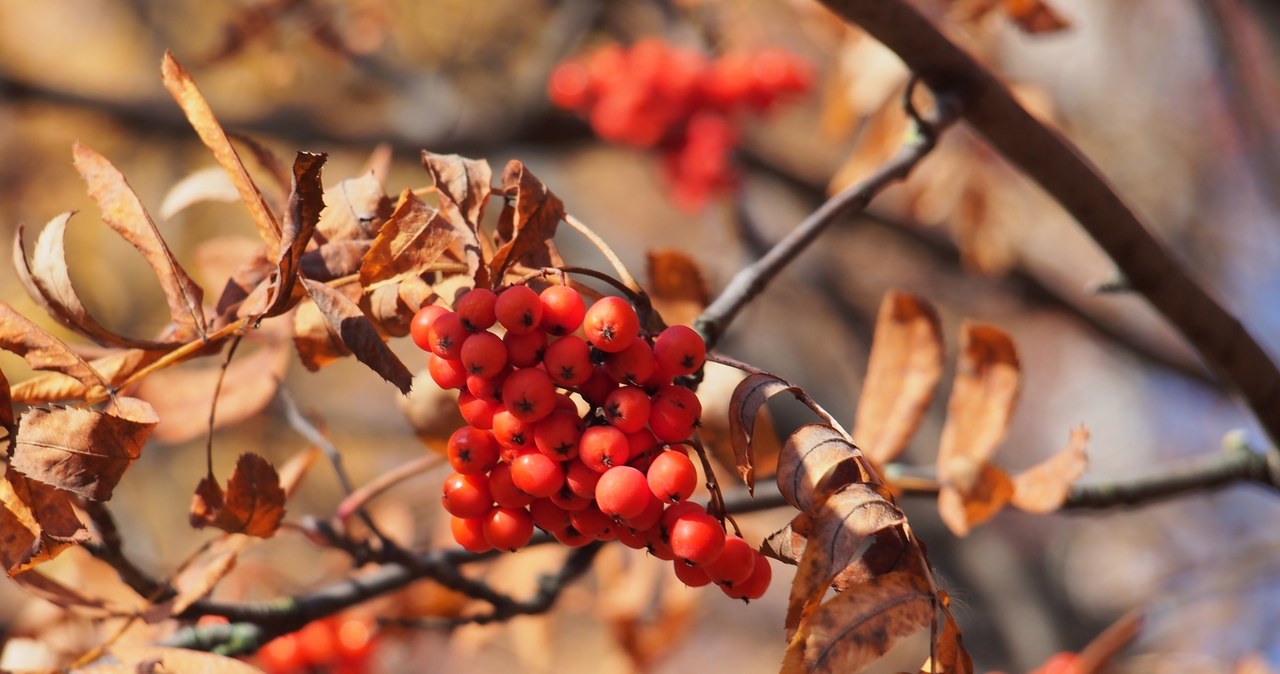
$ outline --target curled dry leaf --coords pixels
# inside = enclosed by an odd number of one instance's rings
[[[812,517],[806,513],[800,512],[790,522],[781,529],[768,536],[762,543],[760,550],[763,554],[788,564],[797,565],[802,558],[807,545],[807,541],[812,531],[813,525]]]
[[[239,199],[239,192],[224,170],[217,166],[211,166],[191,173],[170,188],[163,200],[160,209],[161,218],[168,220],[194,204],[211,201],[222,202],[233,202]]]
[[[360,271],[360,285],[368,291],[377,286],[419,276],[440,259],[458,234],[457,230],[437,211],[428,205],[409,190],[405,190],[401,195],[399,203],[364,256]]]
[[[235,149],[215,117],[208,103],[200,92],[191,76],[174,58],[171,52],[165,52],[162,63],[162,79],[167,89],[177,102],[203,142],[211,151],[219,164],[226,172],[235,186],[268,250],[269,258],[277,257],[281,236],[281,228],[258,188],[248,173]]]
[[[917,429],[931,401],[943,368],[943,345],[940,326],[935,310],[924,299],[906,293],[890,292],[885,296],[879,311],[867,371],[859,401],[852,436],[872,463],[882,465],[896,458],[905,448]]]
[[[654,308],[669,325],[691,325],[700,313],[710,303],[710,292],[702,269],[692,257],[678,249],[650,249],[646,255],[647,288]]]
[[[62,408],[29,410],[22,415],[10,468],[38,481],[73,493],[91,501],[106,501],[127,469],[140,455],[145,441],[159,420],[149,403],[135,398],[119,397],[107,411]]]
[[[67,547],[82,542],[88,538],[88,532],[76,514],[67,493],[27,478],[15,470],[8,470],[0,480],[0,560],[9,576],[51,559]]]
[[[960,359],[941,439],[937,462],[938,479],[942,484],[938,501],[945,520],[958,536],[980,521],[968,517],[989,517],[999,510],[1012,494],[1012,483],[1003,472],[988,466],[988,461],[1004,438],[1017,397],[1020,383],[1019,364],[1015,346],[1008,335],[994,326],[967,323],[962,327]]]
[[[371,171],[361,177],[344,180],[324,192],[324,207],[317,226],[317,236],[327,243],[333,243],[373,238],[382,224],[391,213],[392,205],[378,177]]]
[[[412,383],[412,375],[400,359],[382,340],[374,326],[357,305],[340,292],[315,281],[303,280],[306,290],[325,319],[330,332],[338,337],[349,348],[356,358],[396,387],[403,393],[408,393]]]
[[[490,287],[491,283],[488,267],[485,263],[485,246],[480,233],[480,221],[491,191],[492,171],[485,160],[474,160],[455,155],[436,155],[423,150],[421,159],[424,167],[432,179],[440,200],[441,209],[457,235],[455,243],[459,259],[466,264],[468,277],[472,279],[475,287]]]
[[[871,476],[860,463],[864,460],[858,448],[832,427],[820,424],[810,424],[797,429],[788,439],[781,452],[777,478],[779,489],[784,499],[803,512],[814,513],[814,508],[823,502],[822,487],[829,485],[833,488],[849,482],[867,482]]]
[[[198,528],[212,526],[227,532],[265,538],[273,536],[284,516],[285,493],[275,468],[265,459],[253,453],[245,453],[240,456],[229,480],[226,494],[212,476],[202,479],[195,491],[189,517],[192,526]]]
[[[13,400],[9,383],[2,371],[0,371],[0,428],[7,430],[10,436],[16,432],[16,420],[14,415]]]
[[[1088,458],[1085,450],[1090,436],[1087,429],[1082,426],[1072,430],[1066,447],[1040,463],[1020,473],[1013,478],[1013,493],[1011,502],[1015,507],[1028,512],[1044,514],[1058,510],[1067,499],[1074,484],[1087,468]]]
[[[203,304],[203,291],[186,273],[167,246],[154,222],[120,171],[105,158],[89,147],[76,143],[73,148],[74,165],[88,186],[88,193],[102,212],[103,220],[143,255],[158,279],[168,304],[171,319],[178,328],[173,341],[184,341],[194,336],[205,336],[206,326]]]
[[[351,351],[342,341],[340,337],[329,329],[328,321],[314,301],[302,301],[296,308],[293,315],[293,339],[296,350],[304,367],[313,372],[333,362],[351,355]],[[345,286],[336,290],[346,294],[349,301],[355,302],[358,298],[352,298],[348,292],[349,287]]]
[[[518,160],[511,160],[504,170],[502,180],[507,201],[499,217],[497,239],[500,245],[489,262],[490,276],[496,282],[500,282],[509,268],[520,263],[536,268],[551,265],[554,254],[550,246],[558,224],[566,216],[563,202],[554,194]]]
[[[746,377],[737,385],[730,399],[728,411],[730,441],[734,454],[739,474],[750,492],[754,492],[755,472],[752,443],[758,411],[768,399],[782,392],[799,392],[799,388],[772,375],[756,373]]]
[[[300,270],[305,277],[317,281],[327,282],[359,272],[362,259],[368,252],[373,242],[370,238],[326,243],[302,255],[300,263]]]
[[[86,398],[90,389],[79,381],[59,373],[46,373],[26,380],[13,387],[13,397],[16,401],[30,405],[44,404],[53,402]],[[113,386],[117,386],[132,374],[162,357],[167,351],[130,349],[109,354],[92,361],[88,364]]]
[[[93,318],[78,296],[71,281],[66,261],[64,242],[66,226],[73,212],[69,211],[58,216],[45,225],[38,237],[32,260],[28,261],[25,255],[24,228],[21,224],[16,228],[14,248],[14,263],[19,277],[30,296],[53,318],[66,327],[101,344],[126,347],[141,346],[156,348],[163,345],[116,334],[103,326]]]
[[[945,592],[939,590],[942,619],[941,631],[938,635],[934,650],[935,658],[926,660],[920,669],[919,674],[973,674],[974,669],[972,660],[963,645],[962,638],[958,625],[949,607],[949,599]]]
[[[294,293],[302,256],[313,236],[323,208],[323,190],[320,173],[327,158],[324,154],[298,152],[293,167],[293,180],[282,230],[279,253],[276,263],[277,272],[268,285],[269,304],[261,313],[261,317],[272,317],[282,314],[294,305],[301,296]]]
[[[698,396],[702,403],[702,414],[699,432],[703,445],[718,462],[727,468],[736,470],[738,463],[731,437],[730,404],[733,392],[747,375],[739,370],[711,362],[704,370],[702,383],[698,388]],[[750,452],[754,475],[761,476],[771,476],[776,473],[781,442],[777,435],[768,408],[762,405],[756,415],[755,424],[750,433]]]
[[[933,619],[934,611],[929,583],[916,572],[905,570],[878,577],[860,586],[854,591],[843,592],[818,607],[802,622],[787,648],[782,669],[783,674],[855,672],[882,656],[900,639],[928,626]]]

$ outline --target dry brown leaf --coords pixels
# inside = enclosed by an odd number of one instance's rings
[[[12,391],[14,400],[29,405],[43,404],[87,397],[88,389],[79,381],[59,373],[46,373],[26,380],[13,387]],[[129,349],[115,352],[92,361],[88,364],[113,386],[117,386],[133,373],[157,360],[168,351]]]
[[[782,392],[799,392],[799,388],[771,375],[757,373],[748,376],[739,383],[730,399],[729,406],[729,434],[739,474],[750,492],[754,492],[755,472],[751,443],[758,412],[768,399]]]
[[[276,266],[266,258],[265,248],[258,253],[239,264],[227,279],[214,310],[218,321],[224,323],[237,316],[249,316],[266,306],[266,292],[273,275],[278,273]]]
[[[381,285],[358,298],[358,304],[374,324],[384,338],[403,337],[409,334],[409,327],[413,317],[420,305],[411,306],[403,302],[399,284]]]
[[[203,142],[211,151],[217,161],[227,173],[240,194],[260,235],[267,247],[269,258],[277,258],[281,237],[281,228],[257,186],[249,175],[236,151],[214,115],[209,105],[186,70],[175,60],[171,52],[166,51],[162,63],[162,79],[167,89],[177,102]]]
[[[105,158],[89,147],[77,143],[73,147],[74,166],[88,185],[88,193],[101,210],[104,221],[141,253],[156,275],[167,301],[171,319],[178,329],[173,341],[184,341],[194,336],[205,336],[206,326],[203,304],[203,290],[191,279],[172,254],[151,217],[120,171]]]
[[[866,457],[876,465],[883,465],[897,457],[907,446],[929,405],[941,375],[944,357],[940,324],[933,308],[924,299],[906,293],[889,292],[882,302],[876,324],[867,371],[859,401],[852,436],[858,443]]]
[[[359,178],[348,179],[325,191],[325,206],[317,226],[317,234],[324,242],[331,243],[373,238],[392,211],[392,205],[378,177],[371,171]]]
[[[704,273],[696,261],[686,253],[677,249],[650,249],[646,255],[647,288],[654,308],[660,313],[668,325],[691,325],[698,315],[710,303],[710,294]]]
[[[169,582],[175,592],[174,596],[164,604],[162,614],[157,615],[158,620],[180,614],[193,604],[208,595],[222,579],[234,569],[238,558],[239,546],[233,548],[219,550],[198,561],[184,566]]]
[[[705,448],[718,463],[731,470],[737,470],[737,459],[731,437],[729,409],[733,391],[747,375],[740,370],[717,364],[709,364],[704,370],[702,383],[698,388],[698,396],[702,403],[702,413],[699,434]],[[750,438],[751,460],[755,476],[771,476],[776,473],[781,445],[767,406],[760,406]]]
[[[437,211],[406,189],[396,208],[384,225],[363,259],[360,271],[361,286],[368,290],[378,284],[419,276],[437,261],[458,235],[457,230]]]
[[[211,201],[222,202],[233,202],[239,199],[239,192],[221,167],[211,166],[191,173],[170,188],[163,200],[160,209],[160,216],[167,221],[194,204]]]
[[[26,570],[12,575],[12,579],[26,591],[31,594],[62,608],[73,610],[80,616],[106,617],[112,615],[123,615],[130,612],[127,607],[113,605],[101,598],[88,596],[57,581],[35,570]]]
[[[245,453],[240,456],[229,480],[226,494],[212,477],[205,477],[197,486],[189,515],[191,525],[196,528],[212,526],[230,533],[238,533],[264,538],[274,535],[283,518],[286,496],[275,468],[265,459],[253,453]]]
[[[974,670],[972,659],[964,647],[958,625],[949,607],[949,600],[945,592],[939,591],[942,619],[941,630],[938,634],[934,649],[936,660],[927,659],[920,669],[919,674],[973,674]]]
[[[898,571],[872,580],[853,591],[843,592],[821,605],[804,621],[788,645],[782,668],[783,674],[855,672],[882,656],[900,639],[928,626],[934,615],[928,583],[914,571]]]
[[[91,501],[105,501],[110,499],[112,491],[132,462],[140,456],[144,443],[158,420],[150,404],[138,399],[119,396],[107,411],[65,408],[27,410],[21,418],[10,468],[40,482],[69,491]]]
[[[21,224],[15,229],[14,264],[20,280],[31,297],[53,318],[68,328],[101,344],[127,347],[140,346],[155,348],[163,345],[117,334],[104,327],[92,317],[77,295],[70,278],[66,261],[64,242],[66,226],[73,212],[66,212],[54,218],[41,231],[30,263],[25,256],[24,228]]]
[[[1020,473],[1013,478],[1013,493],[1011,502],[1015,507],[1028,512],[1044,514],[1058,510],[1067,499],[1075,482],[1085,472],[1088,462],[1086,448],[1090,435],[1086,427],[1080,426],[1071,431],[1067,446],[1057,453],[1038,464]]]
[[[202,435],[210,430],[209,415],[221,368],[221,363],[211,363],[201,367],[172,368],[151,374],[141,382],[136,396],[152,403],[160,420],[154,432],[155,439],[167,443],[180,443]],[[215,429],[235,424],[255,416],[271,402],[285,374],[290,359],[287,342],[276,340],[261,344],[255,352],[239,351],[228,367],[217,395],[216,417],[213,424]]]
[[[281,315],[294,305],[302,296],[295,289],[302,256],[313,236],[323,207],[323,190],[320,174],[327,155],[298,151],[293,168],[293,181],[281,233],[279,255],[276,261],[277,272],[268,285],[269,302],[260,316],[269,317]]]
[[[992,518],[1009,503],[1014,493],[1014,483],[1005,471],[990,463],[969,463],[967,459],[960,458],[953,462],[952,482],[942,484],[938,494],[938,506],[941,519],[955,535],[962,537],[967,535],[973,527]]]
[[[814,508],[821,504],[824,487],[834,488],[850,482],[866,482],[870,477],[860,462],[864,461],[859,450],[832,427],[821,424],[810,424],[799,428],[789,437],[781,452],[777,477],[779,489],[784,499],[803,512],[814,514]]]
[[[67,547],[87,540],[88,532],[76,514],[67,493],[27,478],[15,470],[9,470],[0,479],[0,526],[0,561],[10,576],[54,557]]]
[[[304,280],[305,288],[326,320],[330,332],[339,337],[352,352],[356,358],[404,393],[408,393],[412,383],[412,375],[399,358],[382,340],[373,324],[358,306],[340,292],[315,281]]]
[[[300,262],[300,270],[305,277],[313,280],[326,282],[357,273],[360,269],[361,262],[373,243],[372,239],[361,239],[359,240],[346,240],[323,244],[314,250],[304,253]]]
[[[314,372],[335,361],[351,355],[351,351],[336,334],[329,329],[328,322],[314,301],[302,301],[294,311],[293,341],[302,364],[310,371]]]
[[[760,550],[765,555],[791,565],[797,565],[803,557],[813,525],[812,517],[808,513],[800,512],[790,522],[781,529],[768,536],[762,543]]]
[[[73,674],[163,674],[167,673],[236,674],[264,674],[261,670],[240,660],[210,653],[178,648],[147,646],[129,646],[118,644],[110,648],[115,660],[72,670]]]
[[[441,208],[446,218],[453,226],[457,235],[454,244],[459,259],[467,264],[467,276],[472,279],[475,287],[490,287],[491,281],[485,259],[485,247],[480,232],[480,220],[491,191],[492,171],[485,160],[472,160],[456,155],[438,155],[423,151],[421,159],[424,167],[432,178],[440,199]]]
[[[500,282],[509,268],[519,263],[536,268],[552,265],[553,252],[550,245],[558,224],[565,216],[564,203],[554,194],[518,160],[512,160],[504,169],[502,183],[507,200],[498,221],[497,240],[500,244],[489,263],[490,275],[495,282]]]
[[[104,387],[106,383],[101,375],[82,358],[73,352],[67,345],[20,314],[6,303],[0,301],[0,348],[22,356],[33,369],[53,371],[72,377],[83,385],[87,392]]]
[[[14,415],[13,400],[9,383],[2,371],[0,371],[0,428],[6,429],[10,435],[16,432],[16,419]]]

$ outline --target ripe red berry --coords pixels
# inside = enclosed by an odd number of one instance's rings
[[[626,300],[615,296],[609,296],[596,301],[586,312],[583,325],[588,341],[597,348],[608,353],[614,353],[624,350],[634,342],[639,333],[639,320],[634,310]]]
[[[714,561],[721,553],[725,544],[725,534],[719,522],[708,514],[694,512],[678,517],[671,527],[669,536],[671,548],[676,557],[698,565],[706,565]]]
[[[465,386],[468,373],[460,360],[443,358],[431,352],[428,356],[428,372],[434,382],[442,389],[460,389]]]
[[[459,316],[464,326],[471,332],[478,332],[486,330],[496,322],[495,307],[497,296],[494,292],[486,288],[473,288],[460,297],[454,305],[454,310]]]
[[[574,62],[566,62],[557,66],[550,75],[548,81],[548,96],[552,103],[558,107],[571,110],[579,109],[586,105],[590,98],[590,77],[587,71],[581,64]]]
[[[644,474],[632,467],[621,465],[610,468],[602,474],[596,486],[595,496],[599,509],[605,514],[624,519],[640,515],[647,507],[651,498]]]
[[[479,332],[472,335],[465,340],[460,350],[460,359],[469,375],[473,375],[481,377],[492,377],[498,374],[507,364],[507,351],[503,340],[495,334],[488,332]]]
[[[572,512],[586,508],[593,503],[593,499],[589,497],[580,496],[573,491],[567,484],[567,474],[566,477],[566,484],[555,494],[550,497],[550,501],[567,512]],[[586,470],[596,475],[593,471]]]
[[[637,530],[646,530],[654,527],[658,525],[665,511],[665,507],[663,503],[651,494],[645,494],[646,504],[644,509],[638,514],[624,519],[626,525],[631,528]]]
[[[565,470],[566,478],[566,485],[574,495],[587,499],[594,499],[595,491],[600,475],[604,471],[597,471],[583,463],[580,458],[569,461]]]
[[[479,475],[486,472],[497,463],[499,456],[499,445],[490,431],[478,429],[470,426],[463,426],[455,431],[447,441],[447,453],[449,462],[457,473],[467,475]]]
[[[533,523],[529,512],[523,508],[498,507],[493,509],[484,519],[484,535],[489,544],[498,549],[513,551],[522,547],[528,543],[532,536],[533,530]]]
[[[480,398],[467,391],[459,393],[458,406],[461,415],[468,425],[480,429],[489,430],[493,428],[493,422],[494,414],[503,409],[501,403],[495,400]]]
[[[456,360],[460,358],[462,344],[472,333],[466,329],[461,320],[455,312],[446,312],[433,319],[429,330],[430,350],[435,354],[441,357]]]
[[[531,332],[539,326],[542,316],[542,305],[537,293],[526,286],[520,285],[507,288],[498,295],[495,305],[496,320],[509,332],[523,334]]]
[[[646,475],[650,491],[663,502],[673,503],[687,500],[697,487],[697,473],[692,461],[685,453],[677,451],[663,451],[654,458],[648,468]]]
[[[513,508],[522,508],[532,503],[533,497],[518,487],[514,482],[512,475],[511,465],[507,463],[499,463],[492,468],[488,477],[488,486],[493,502],[502,507]]]
[[[457,517],[478,517],[487,513],[493,503],[487,477],[480,475],[464,475],[455,473],[445,480],[443,487],[442,504],[446,511]]]
[[[508,332],[503,338],[510,364],[516,367],[533,367],[542,361],[548,343],[546,333],[541,331],[534,331],[522,335]]]
[[[693,433],[701,412],[701,406],[695,394],[689,389],[674,385],[669,385],[658,390],[652,397],[649,425],[654,434],[662,441],[672,443],[682,442]]]
[[[564,475],[558,463],[540,452],[535,452],[519,456],[511,463],[511,472],[512,480],[518,488],[534,497],[549,497],[558,492],[564,483]]]
[[[590,348],[584,340],[569,334],[549,344],[544,353],[542,362],[548,374],[556,385],[567,388],[577,386],[587,381],[592,375],[594,371],[590,358]]]
[[[618,541],[630,548],[639,550],[647,548],[648,542],[648,534],[644,531],[634,529],[628,526],[614,528]]]
[[[741,538],[735,535],[726,536],[723,549],[713,562],[707,564],[703,567],[709,577],[715,582],[724,586],[733,587],[745,582],[753,573],[757,552],[751,545]]]
[[[705,571],[700,567],[692,565],[682,560],[673,560],[673,566],[674,572],[677,578],[684,584],[689,587],[701,587],[710,584],[711,580]]]
[[[592,369],[588,379],[579,385],[577,389],[582,398],[592,405],[598,405],[602,404],[610,392],[617,388],[617,384],[601,366]]]
[[[535,426],[516,417],[510,410],[504,408],[497,411],[493,416],[493,430],[494,436],[502,449],[501,456],[509,460],[524,450],[534,449],[534,440]]]
[[[529,508],[531,517],[535,525],[542,530],[553,533],[570,525],[569,512],[557,505],[550,498],[538,498],[531,502]]]
[[[533,423],[548,416],[555,409],[555,386],[546,371],[534,368],[526,368],[514,372],[507,377],[502,387],[502,401],[510,413],[525,422]]]
[[[311,665],[332,665],[337,656],[336,643],[336,626],[330,619],[311,621],[296,633],[299,650],[304,660]]]
[[[605,417],[610,425],[627,434],[636,433],[645,427],[649,420],[650,412],[650,396],[640,388],[625,386],[614,390],[606,398],[602,407]]]
[[[484,515],[472,518],[466,518],[452,517],[450,524],[451,533],[455,541],[465,549],[472,552],[481,553],[494,548],[487,540],[484,534],[484,522],[488,512]]]
[[[757,552],[754,557],[753,570],[747,580],[731,587],[721,586],[725,594],[731,598],[749,600],[758,599],[763,596],[771,581],[772,575],[771,566],[767,557]]]
[[[551,532],[558,542],[567,547],[573,548],[582,547],[595,540],[593,536],[588,536],[579,531],[571,524],[569,526],[559,530]]]
[[[629,457],[629,444],[623,432],[611,426],[596,426],[585,429],[579,441],[579,459],[588,467],[597,472],[603,473],[611,467],[624,465]]]
[[[512,371],[508,368],[492,376],[481,376],[472,374],[467,376],[466,387],[467,392],[478,398],[496,402],[500,402],[501,386],[507,375]]]
[[[430,350],[430,339],[429,332],[431,324],[437,317],[448,311],[444,308],[436,305],[425,305],[416,312],[410,323],[410,335],[415,344],[423,350]]]
[[[584,535],[594,539],[600,539],[609,535],[613,523],[612,519],[593,504],[583,509],[569,513],[572,527]]]
[[[687,375],[696,372],[704,363],[706,355],[706,346],[701,336],[692,328],[681,325],[667,327],[654,341],[653,354],[659,368],[674,375]]]
[[[657,367],[652,348],[642,339],[635,339],[628,347],[615,353],[609,353],[605,360],[605,369],[615,381],[621,384],[640,384],[652,377]]]
[[[575,411],[557,409],[536,424],[534,432],[534,443],[538,450],[551,458],[562,461],[575,457],[578,453],[578,442],[585,428],[584,424]]]
[[[582,323],[586,311],[585,304],[579,292],[568,286],[560,285],[552,285],[541,292],[540,297],[543,309],[540,326],[546,333],[559,336],[567,335],[575,331]]]

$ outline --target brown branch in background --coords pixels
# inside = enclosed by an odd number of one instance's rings
[[[996,149],[1058,201],[1114,261],[1129,283],[1175,326],[1212,368],[1241,394],[1273,442],[1280,442],[1280,370],[1242,324],[1195,282],[1074,146],[1028,113],[995,76],[949,39],[906,0],[822,0],[825,5],[845,20],[858,25],[897,54],[930,88],[959,98],[962,117]]]
[[[957,101],[948,95],[937,95],[937,104],[932,116],[926,119],[918,114],[910,100],[915,88],[909,85],[905,98],[905,106],[910,117],[916,121],[916,138],[901,149],[898,155],[864,180],[849,187],[827,200],[758,260],[740,270],[695,321],[695,327],[703,336],[709,348],[714,347],[737,314],[755,297],[795,258],[825,230],[847,213],[865,209],[872,199],[890,185],[907,177],[911,171],[936,145],[939,134],[959,117]],[[933,86],[935,93],[945,91]]]

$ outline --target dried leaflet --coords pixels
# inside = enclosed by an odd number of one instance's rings
[[[970,517],[988,517],[998,511],[1012,494],[1012,486],[1007,475],[987,463],[1004,438],[1020,386],[1019,364],[1015,346],[1009,336],[994,326],[967,323],[962,327],[960,359],[941,439],[937,462],[938,479],[942,484],[939,495],[939,507],[943,518],[957,535],[964,535],[971,526],[980,522]]]
[[[167,221],[194,204],[211,201],[222,202],[233,202],[239,199],[239,193],[235,185],[230,180],[226,172],[220,166],[211,166],[191,173],[170,188],[163,200],[160,209],[160,217]]]
[[[485,247],[480,235],[480,220],[491,191],[492,172],[486,161],[469,159],[456,155],[438,155],[423,151],[422,164],[432,179],[440,199],[441,208],[446,218],[455,229],[457,236],[455,242],[459,259],[466,264],[468,277],[472,279],[476,287],[489,287],[491,283],[488,268],[484,263]]]
[[[699,434],[704,446],[718,463],[731,470],[737,470],[738,461],[730,436],[730,418],[729,407],[733,392],[747,375],[738,369],[712,363],[703,370],[703,382],[698,388],[698,396],[702,404],[702,413]],[[751,462],[755,476],[771,476],[776,473],[782,443],[778,437],[768,408],[762,405],[756,414],[755,424],[751,431],[750,444]]]
[[[1041,514],[1053,512],[1059,509],[1068,497],[1074,484],[1087,468],[1088,458],[1085,450],[1090,436],[1088,430],[1082,426],[1072,430],[1066,447],[1040,463],[1016,475],[1013,479],[1012,505],[1024,511]]]
[[[949,599],[945,592],[939,591],[942,617],[942,625],[936,641],[934,651],[936,659],[927,659],[920,669],[920,674],[973,674],[974,670],[972,659],[964,648],[958,625],[949,607]]]
[[[11,579],[29,593],[62,608],[74,610],[78,616],[100,617],[125,615],[132,612],[127,606],[113,606],[102,598],[91,597],[54,580],[38,571],[31,569],[12,574]]]
[[[692,257],[678,249],[650,249],[646,255],[647,288],[654,307],[669,325],[692,325],[697,316],[710,303],[710,294],[705,277],[700,267]]]
[[[889,292],[882,302],[876,324],[867,371],[859,401],[852,437],[857,441],[865,456],[876,465],[883,465],[899,455],[917,430],[941,376],[943,364],[943,345],[940,326],[935,310],[922,298],[900,292]]]
[[[293,181],[284,220],[279,253],[276,263],[277,273],[268,286],[269,303],[260,316],[269,317],[281,315],[295,304],[301,295],[294,292],[303,254],[315,231],[323,205],[323,189],[320,174],[327,155],[314,153],[298,152],[293,168]]]
[[[170,52],[166,52],[162,62],[162,79],[167,89],[177,102],[203,142],[231,179],[267,247],[269,257],[276,258],[281,236],[281,228],[258,188],[246,170],[239,156],[215,117],[209,105],[186,70],[176,61]]]
[[[273,536],[284,516],[285,493],[275,468],[265,459],[255,454],[245,453],[240,456],[231,476],[225,493],[212,476],[201,480],[196,490],[189,515],[191,526],[198,528],[212,526],[227,532],[265,538]]]
[[[427,271],[432,264],[436,263],[458,235],[456,229],[437,211],[428,205],[409,190],[405,190],[401,195],[399,203],[364,256],[360,271],[360,284],[367,291],[381,284],[419,276]]]
[[[121,397],[106,411],[61,408],[29,410],[22,415],[10,468],[38,481],[76,494],[90,501],[104,501],[110,499],[112,491],[132,462],[140,456],[144,443],[158,420],[150,405],[140,399]]]
[[[14,470],[8,470],[0,480],[0,535],[0,560],[9,576],[52,558],[67,547],[82,542],[88,538],[88,532],[77,516],[67,493],[27,478]]]
[[[497,239],[500,244],[489,264],[491,278],[499,282],[511,266],[522,263],[537,268],[552,264],[553,253],[550,244],[559,222],[565,217],[564,203],[517,160],[511,160],[503,171],[503,188],[508,200],[499,217]]]
[[[408,393],[412,383],[412,375],[398,357],[382,340],[374,326],[357,305],[338,291],[317,282],[304,280],[305,288],[325,319],[330,332],[339,337],[345,346],[350,349],[357,359],[396,387],[403,393]]]
[[[171,319],[178,328],[174,341],[181,341],[205,334],[206,328],[203,306],[203,290],[191,279],[172,254],[151,217],[120,171],[105,158],[90,148],[78,143],[73,146],[74,165],[88,186],[88,193],[101,210],[104,221],[141,253],[156,275],[167,301]]]
[[[820,606],[801,623],[785,654],[782,670],[783,674],[855,672],[882,656],[900,639],[928,626],[932,622],[934,611],[929,583],[913,570],[903,570],[875,578],[851,591],[841,593]]]
[[[371,171],[361,177],[344,180],[325,191],[325,206],[317,226],[317,237],[327,243],[373,238],[393,209],[380,180]]]
[[[799,388],[771,375],[758,373],[747,376],[735,389],[729,401],[729,434],[739,474],[750,492],[754,492],[755,471],[751,444],[758,412],[768,399],[782,392],[799,393]]]
[[[822,502],[821,489],[824,485],[837,486],[842,483],[832,481],[838,478],[844,478],[846,482],[867,482],[870,477],[861,464],[863,459],[858,449],[841,434],[830,426],[819,424],[810,424],[797,429],[784,444],[779,461],[777,484],[784,499],[803,512],[813,513],[814,507]]]
[[[293,313],[293,340],[296,351],[304,367],[313,372],[333,362],[351,355],[351,351],[342,341],[338,334],[330,330],[328,321],[314,301],[302,301]],[[348,294],[347,300],[357,301]],[[345,292],[346,286],[337,291]]]
[[[373,242],[370,238],[321,244],[318,248],[303,254],[300,263],[300,270],[303,276],[310,279],[325,282],[331,281],[357,273],[360,269],[362,259],[368,252]]]
[[[43,404],[87,397],[88,389],[75,379],[58,373],[46,373],[26,380],[13,387],[13,399],[29,405]],[[154,362],[164,355],[166,351],[134,349],[112,353],[92,361],[88,364],[113,386],[117,386],[132,374]]]
[[[6,429],[11,436],[16,430],[16,419],[14,415],[13,402],[9,382],[1,370],[0,372],[0,428]]]

